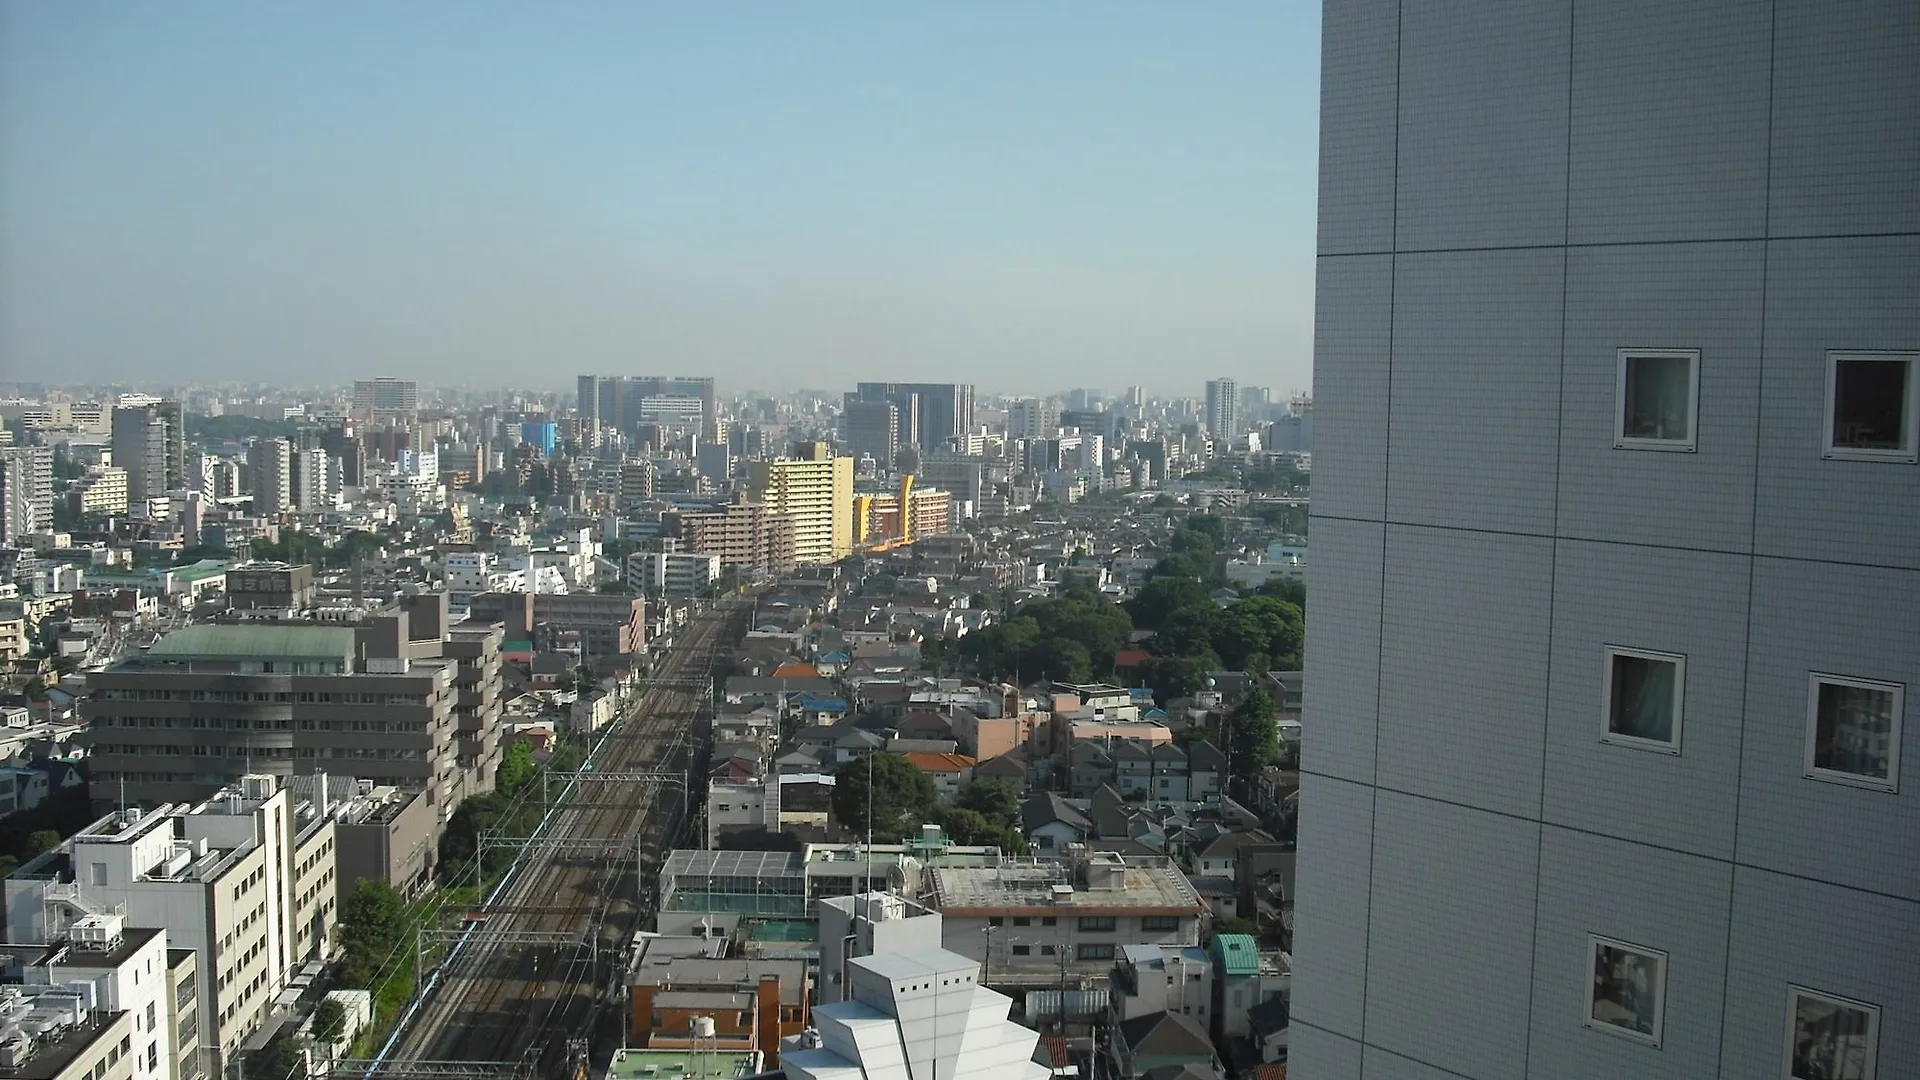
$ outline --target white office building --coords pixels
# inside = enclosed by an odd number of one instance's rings
[[[1324,7],[1311,567],[1290,1072],[1297,1080],[1899,1078],[1920,1077],[1920,307],[1920,6],[1909,0],[1809,3],[1435,4],[1329,0]]]
[[[823,957],[821,1003],[812,1010],[814,1028],[782,1046],[780,1067],[791,1080],[959,1080],[992,1077],[1002,1080],[1041,1080],[1052,1071],[1033,1060],[1039,1034],[1008,1019],[1013,999],[979,985],[979,963],[940,947],[941,916],[903,898],[882,892],[821,901]]]

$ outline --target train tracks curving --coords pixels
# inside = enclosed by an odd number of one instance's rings
[[[563,1075],[584,1064],[600,1000],[617,981],[621,948],[644,909],[647,883],[636,878],[673,843],[702,778],[713,670],[741,626],[747,608],[736,601],[722,603],[693,619],[657,667],[637,705],[602,736],[580,773],[550,793],[550,808],[500,884],[457,928],[439,931],[422,971],[423,989],[375,1060],[341,1063],[335,1075],[404,1080]]]

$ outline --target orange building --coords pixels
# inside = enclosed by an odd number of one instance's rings
[[[629,1047],[655,1049],[692,1049],[695,1020],[708,1017],[714,1023],[713,1049],[720,1051],[760,1051],[768,1069],[777,1068],[780,1038],[798,1034],[808,1025],[810,984],[804,960],[724,958],[712,955],[723,943],[698,937],[655,937],[637,941],[627,977],[630,1000]]]

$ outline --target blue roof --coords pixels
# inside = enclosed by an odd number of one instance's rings
[[[1145,700],[1152,700],[1153,696],[1153,690],[1148,687],[1130,687],[1128,691],[1130,698],[1136,701]]]
[[[803,697],[801,704],[803,711],[845,711],[847,707],[846,699],[834,698],[809,698]]]
[[[848,663],[851,659],[850,654],[843,651],[834,651],[826,654],[821,657],[823,662],[832,663]]]
[[[1142,718],[1147,720],[1164,719],[1168,718],[1168,713],[1163,709],[1156,707],[1145,710],[1142,714]]]

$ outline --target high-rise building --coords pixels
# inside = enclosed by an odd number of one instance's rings
[[[900,442],[899,407],[890,401],[862,401],[853,394],[847,394],[843,410],[843,436],[853,457],[871,456],[881,469],[888,470],[894,467],[896,450]]]
[[[1920,1077],[1920,464],[1920,126],[1920,7],[1907,0],[1717,5],[1427,4],[1332,0],[1325,4],[1317,282],[1312,621],[1307,650],[1289,1075],[1300,1078]]]
[[[1236,382],[1228,377],[1207,381],[1205,387],[1205,409],[1203,421],[1206,432],[1216,440],[1231,441],[1240,431],[1240,409]]]
[[[711,377],[607,376],[582,375],[577,378],[577,408],[581,417],[597,429],[611,429],[630,434],[641,422],[665,419],[688,423],[704,429],[717,423],[718,415],[714,381]]]
[[[750,465],[750,497],[792,520],[795,560],[802,564],[828,563],[850,554],[853,541],[853,496],[854,462],[851,457],[834,457],[824,443],[799,443],[791,456]]]
[[[186,487],[183,416],[178,401],[162,401],[128,408],[115,408],[112,413],[111,449],[113,466],[127,470],[130,502],[137,506],[149,500]]]
[[[409,427],[418,420],[418,395],[416,381],[384,377],[354,382],[352,417],[363,424]]]
[[[265,516],[281,514],[294,508],[292,466],[293,451],[290,441],[280,438],[257,438],[250,444],[247,451],[249,492],[252,497],[252,507],[255,514]]]
[[[857,384],[855,396],[862,401],[892,401],[899,410],[899,443],[927,452],[942,448],[950,438],[967,433],[972,429],[975,406],[975,387],[970,384],[878,383],[863,382]]]
[[[0,448],[0,547],[12,543],[26,534],[51,528],[53,501],[52,474],[52,448],[44,446],[16,446]]]
[[[1053,401],[1045,399],[1026,398],[1012,401],[1008,406],[1008,434],[1010,438],[1033,439],[1049,438],[1057,434],[1058,420],[1058,411]]]

